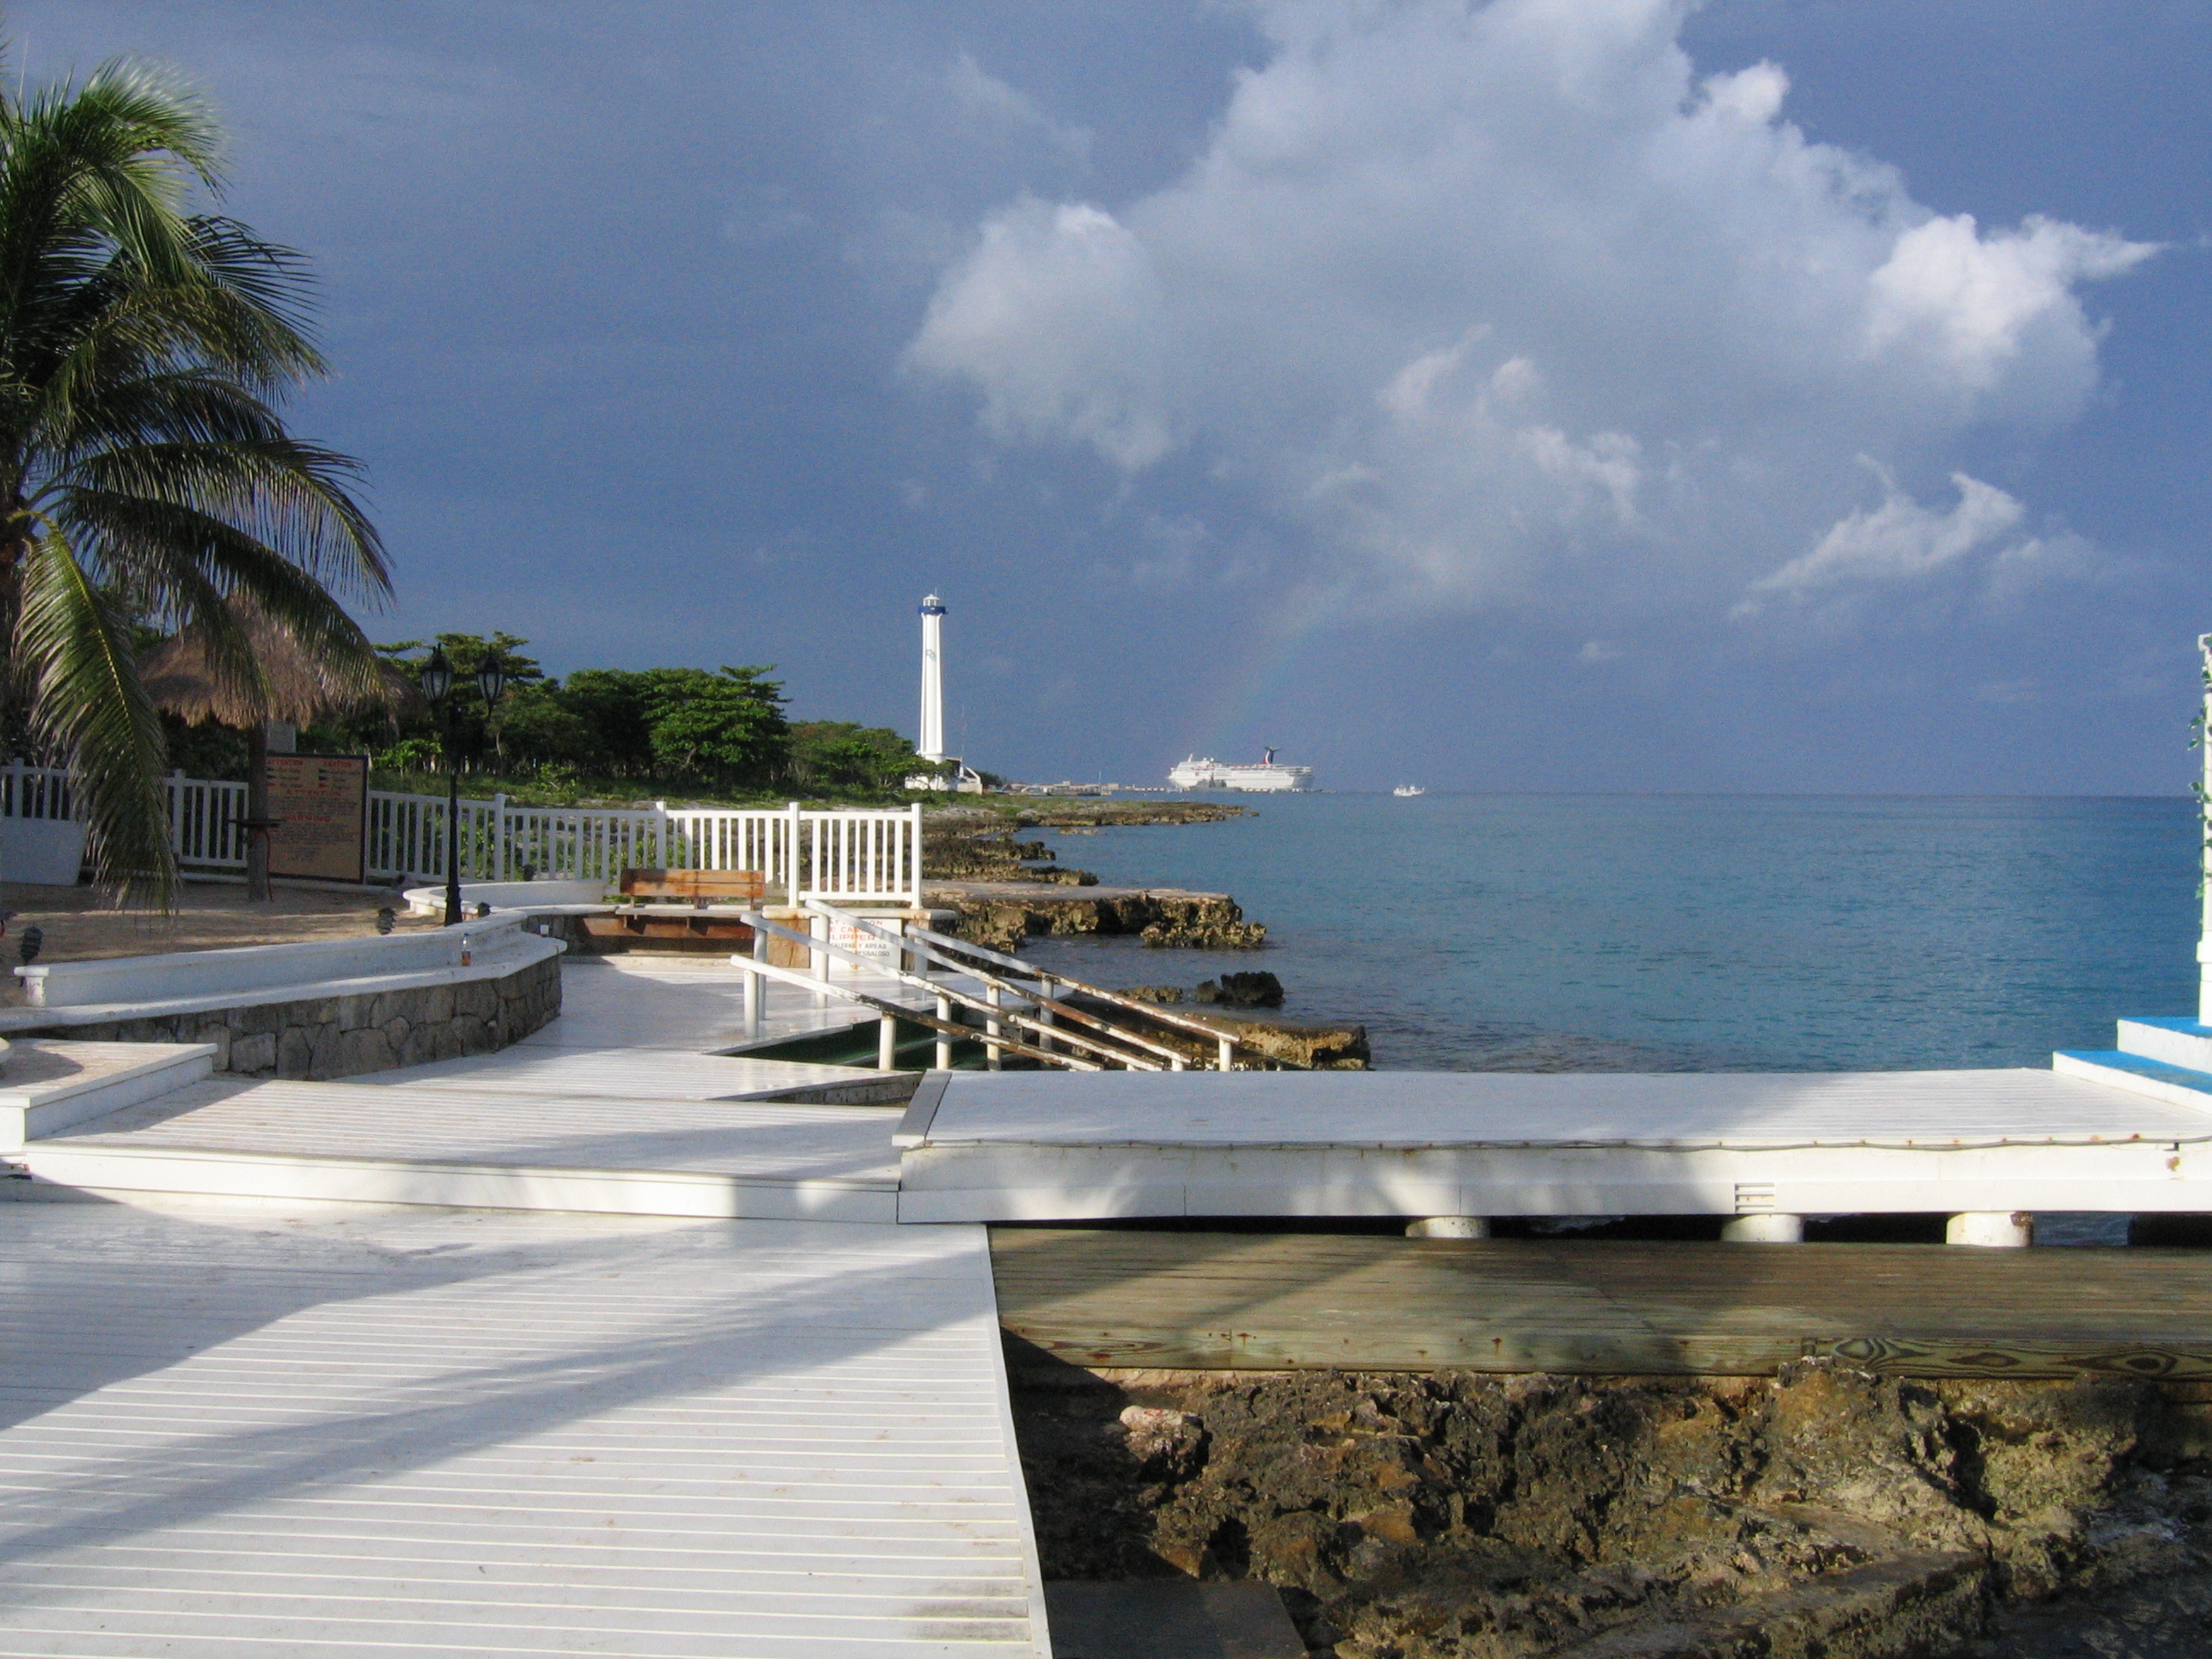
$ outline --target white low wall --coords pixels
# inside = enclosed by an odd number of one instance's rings
[[[67,819],[0,818],[0,878],[23,883],[68,886],[77,883],[85,850],[86,826]]]
[[[554,943],[523,931],[524,915],[513,911],[453,927],[380,936],[100,959],[16,969],[31,1008],[53,1008],[230,999],[246,994],[312,994],[311,988],[333,981],[354,981],[459,969],[465,947],[477,969],[487,969],[514,957],[514,965],[559,950]]]
[[[459,888],[464,909],[472,913],[477,903],[489,903],[495,912],[507,910],[547,913],[574,906],[599,906],[606,902],[608,884],[600,878],[506,882],[464,882]],[[442,915],[445,905],[446,890],[440,886],[408,889],[404,895],[414,915]]]

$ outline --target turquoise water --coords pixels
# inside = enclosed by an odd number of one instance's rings
[[[1029,955],[1110,984],[1195,982],[1223,970],[1266,967],[1285,984],[1287,1016],[1364,1022],[1378,1067],[1837,1069],[2043,1066],[2055,1047],[2110,1047],[2116,1017],[2194,1011],[2197,898],[2193,805],[2185,799],[1317,795],[1262,799],[1255,816],[1218,824],[1127,828],[1048,836],[1064,863],[1097,871],[1105,882],[1226,890],[1270,931],[1262,953],[1154,952],[1130,940],[1031,941]]]

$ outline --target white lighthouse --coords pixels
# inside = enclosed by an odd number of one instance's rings
[[[909,789],[957,790],[963,793],[981,793],[985,787],[981,775],[945,753],[942,662],[942,621],[947,609],[938,594],[927,594],[918,607],[922,626],[921,687],[917,755],[929,763],[953,762],[951,779],[940,773],[919,774],[907,779]]]
[[[925,598],[919,607],[922,632],[922,652],[921,705],[917,751],[926,760],[941,761],[946,758],[945,749],[942,668],[942,621],[946,609],[939,595],[933,593]]]

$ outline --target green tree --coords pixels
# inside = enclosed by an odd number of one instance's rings
[[[582,770],[611,776],[638,777],[651,775],[654,763],[650,717],[646,701],[644,675],[631,671],[591,669],[571,672],[562,687],[562,707],[580,721],[587,734],[583,751],[570,762]]]
[[[945,769],[945,763],[922,761],[911,744],[890,728],[867,728],[853,722],[820,721],[796,724],[791,728],[789,778],[796,788],[824,793],[847,791],[878,794],[901,791],[909,776]]]
[[[640,677],[653,760],[663,775],[689,777],[725,787],[763,787],[783,769],[788,751],[789,733],[781,684],[764,679],[769,667],[725,665],[718,674],[690,668],[647,670]]]
[[[284,394],[327,371],[302,326],[304,269],[299,256],[195,204],[220,197],[222,134],[204,104],[158,70],[117,61],[84,82],[0,101],[0,649],[5,652],[4,693],[33,745],[70,768],[97,876],[149,885],[166,901],[176,877],[165,827],[163,732],[137,675],[133,623],[206,630],[212,670],[241,696],[258,698],[264,684],[226,596],[242,592],[331,665],[372,684],[374,654],[332,592],[376,599],[389,589],[378,537],[352,494],[354,463],[291,436],[276,410]]]

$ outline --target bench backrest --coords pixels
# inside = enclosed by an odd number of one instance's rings
[[[626,868],[621,872],[620,892],[626,898],[686,901],[702,905],[711,902],[759,903],[766,897],[766,878],[761,872],[642,868]]]

